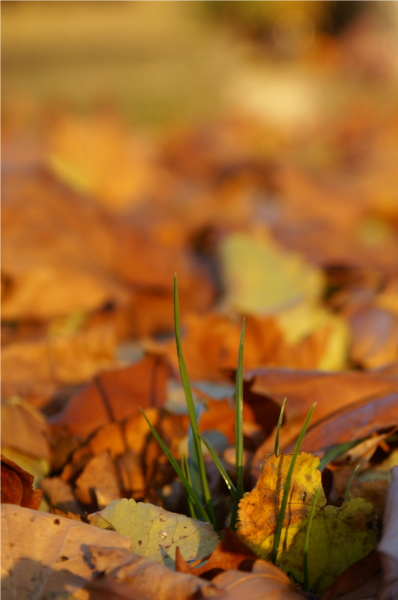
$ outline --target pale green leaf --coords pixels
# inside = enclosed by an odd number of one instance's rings
[[[153,561],[173,567],[177,545],[182,554],[186,561],[203,558],[213,551],[219,540],[211,525],[179,514],[169,512],[161,508],[148,503],[138,503],[133,499],[121,499],[113,502],[101,511],[88,516],[91,524],[105,528],[112,528],[121,534],[130,537],[132,551]]]

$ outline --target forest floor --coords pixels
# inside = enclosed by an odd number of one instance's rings
[[[20,95],[8,97],[3,107],[2,194],[2,582],[4,598],[179,600],[195,598],[322,598],[394,600],[398,594],[396,533],[398,522],[398,204],[396,173],[398,156],[397,65],[379,53],[377,61],[363,49],[377,35],[364,26],[337,40],[316,37],[316,48],[297,62],[237,69],[212,116],[177,125],[174,111],[165,129],[131,125],[125,111],[106,102],[82,111]],[[173,279],[178,276],[183,350],[202,435],[235,483],[235,384],[242,317],[246,318],[243,365],[244,490],[235,534],[227,527],[232,504],[228,488],[207,451],[205,458],[217,528],[190,518],[184,489],[141,414],[142,408],[178,462],[192,453],[188,414],[174,338]],[[316,404],[290,483],[280,545],[273,548],[291,454],[312,404]],[[279,438],[280,454],[275,453],[275,436],[282,403],[287,400]]]

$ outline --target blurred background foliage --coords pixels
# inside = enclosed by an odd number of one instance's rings
[[[67,104],[76,109],[90,109],[98,102],[114,102],[132,122],[148,125],[168,124],[206,119],[226,110],[240,108],[269,113],[273,119],[283,112],[283,119],[299,119],[314,110],[312,78],[317,71],[317,94],[321,93],[329,108],[327,81],[322,80],[323,64],[336,60],[332,40],[343,33],[363,13],[375,15],[386,23],[396,22],[397,2],[290,1],[272,2],[250,0],[233,2],[185,1],[77,2],[2,2],[2,93],[4,107],[26,104],[29,98]],[[352,89],[352,72],[346,82]],[[297,66],[301,67],[297,84]]]

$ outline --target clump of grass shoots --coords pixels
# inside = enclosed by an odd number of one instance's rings
[[[179,310],[177,275],[174,276],[174,315],[176,344],[180,373],[190,420],[190,428],[189,459],[182,455],[181,466],[177,462],[152,425],[142,409],[141,411],[156,439],[165,453],[181,481],[185,489],[191,516],[211,523],[217,532],[217,526],[205,466],[202,448],[203,441],[226,484],[232,496],[233,502],[231,521],[231,528],[235,529],[239,502],[243,494],[243,353],[245,322],[243,319],[240,341],[236,382],[235,424],[236,450],[236,466],[237,482],[235,486],[215,452],[204,438],[199,433],[198,421],[190,383],[182,350],[181,333]]]

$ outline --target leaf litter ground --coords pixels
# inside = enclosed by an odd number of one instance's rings
[[[3,589],[6,598],[25,593],[32,599],[65,593],[77,598],[180,598],[216,596],[294,599],[303,596],[293,581],[303,582],[303,547],[315,490],[323,483],[313,512],[308,553],[309,589],[319,596],[360,598],[361,590],[391,600],[397,596],[397,557],[392,534],[397,524],[396,458],[398,415],[398,211],[395,190],[395,158],[398,136],[396,107],[386,103],[381,118],[378,98],[369,97],[368,104],[349,106],[331,122],[319,121],[315,130],[283,135],[272,124],[236,115],[145,141],[110,109],[85,116],[59,111],[54,121],[39,117],[36,132],[42,143],[33,147],[24,170],[8,150],[21,133],[10,119],[5,129],[4,154],[9,167],[3,177],[2,421]],[[239,505],[238,540],[228,530],[221,542],[209,526],[187,517],[188,507],[183,489],[138,409],[143,408],[177,461],[189,450],[189,420],[179,378],[173,331],[173,273],[178,272],[184,353],[199,417],[200,432],[214,449],[230,477],[235,480],[234,382],[242,316],[246,316],[243,423],[245,496]],[[318,403],[294,471],[276,566],[269,563],[290,453],[309,408]],[[208,454],[204,456],[218,527],[223,532],[232,506],[228,490]],[[280,435],[281,455],[272,455],[276,423],[284,397],[288,398]],[[357,464],[358,471],[344,500],[348,483]],[[165,567],[175,561],[179,574]],[[324,157],[314,164],[314,154]]]

